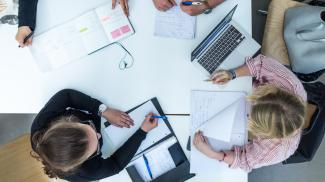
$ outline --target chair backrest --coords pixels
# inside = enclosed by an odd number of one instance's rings
[[[274,58],[284,65],[289,66],[290,66],[290,62],[286,46],[283,35],[283,28],[284,16],[285,12],[288,8],[306,5],[306,4],[298,2],[291,0],[272,0],[269,5],[268,9],[268,13],[266,22],[261,50],[262,54],[266,56]]]
[[[51,181],[44,173],[41,162],[35,159],[30,156],[31,147],[30,140],[30,134],[25,134],[4,145],[0,147],[0,177],[1,181],[23,181],[27,182],[29,181],[33,182],[38,181]]]

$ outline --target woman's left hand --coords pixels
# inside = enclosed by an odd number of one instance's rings
[[[128,0],[112,0],[112,8],[114,9],[116,5],[117,1],[119,1],[119,3],[121,6],[123,10],[125,15],[128,16],[129,16],[129,13]]]
[[[119,110],[111,108],[108,108],[107,110],[102,113],[102,116],[111,124],[115,126],[120,127],[120,128],[125,127],[129,128],[135,124],[128,114]]]
[[[215,158],[216,156],[216,152],[214,151],[213,150],[211,146],[208,141],[207,137],[205,137],[201,131],[197,131],[199,132],[196,132],[194,138],[193,143],[196,148],[201,152],[207,156],[211,158]]]

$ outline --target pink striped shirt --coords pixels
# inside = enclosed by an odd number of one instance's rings
[[[278,139],[268,139],[256,138],[251,141],[243,146],[234,146],[234,162],[229,166],[232,168],[240,168],[248,172],[255,168],[266,166],[278,163],[283,161],[292,155],[298,147],[301,133],[300,132],[295,135],[288,138]],[[270,84],[290,92],[298,96],[305,101],[307,100],[307,96],[302,84],[294,74],[289,70],[281,64],[272,58],[268,58],[262,55],[260,55],[253,59],[248,58],[246,61],[246,65],[247,65],[251,74],[254,79],[253,85],[254,89],[260,85],[266,84]]]

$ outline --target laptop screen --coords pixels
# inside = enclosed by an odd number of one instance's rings
[[[236,9],[238,5],[236,5],[223,19],[210,33],[195,49],[192,53],[191,56],[191,61],[193,61],[207,46],[215,37],[220,31],[225,26],[231,21]]]

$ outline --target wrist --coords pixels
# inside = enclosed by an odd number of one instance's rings
[[[237,77],[236,72],[236,71],[237,70],[233,69],[228,71],[230,75],[231,80],[235,79]]]
[[[143,132],[148,133],[149,131],[148,132],[146,128],[145,130],[145,128],[141,126],[140,128]]]
[[[108,110],[108,108],[105,104],[101,104],[100,106],[99,104],[98,112],[98,116],[102,116],[104,112]]]

